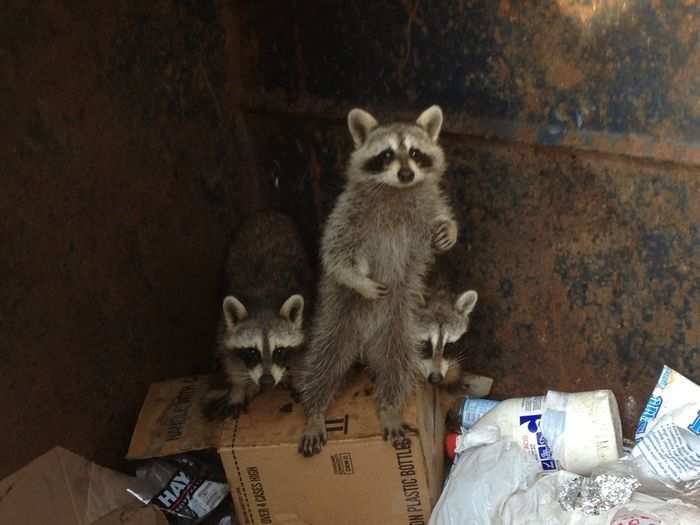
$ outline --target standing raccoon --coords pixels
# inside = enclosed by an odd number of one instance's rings
[[[415,124],[398,123],[380,126],[369,113],[355,108],[348,114],[348,124],[355,146],[346,171],[346,185],[326,223],[321,245],[322,275],[319,287],[319,302],[312,329],[310,345],[304,361],[301,387],[307,420],[298,451],[307,456],[319,453],[326,440],[324,416],[330,402],[350,367],[358,360],[365,362],[375,378],[378,410],[385,438],[397,445],[405,439],[405,430],[401,420],[402,408],[418,377],[418,335],[415,314],[425,275],[436,251],[449,250],[457,240],[457,226],[439,184],[446,166],[443,152],[437,142],[443,119],[441,108],[433,106],[421,114]]]
[[[262,389],[270,388],[282,382],[292,387],[304,343],[303,319],[305,300],[308,296],[311,272],[308,259],[296,228],[291,219],[283,214],[275,212],[261,212],[245,221],[230,246],[226,264],[226,295],[223,301],[221,318],[219,323],[216,353],[221,366],[222,386],[210,390],[204,414],[211,419],[231,416],[237,418],[243,406]]]
[[[474,290],[461,291],[455,283],[455,274],[459,270],[449,265],[449,261],[455,252],[439,257],[426,282],[426,288],[418,314],[418,323],[420,327],[421,353],[420,369],[424,378],[433,384],[445,386],[452,390],[457,390],[465,386],[465,378],[472,377],[466,374],[463,366],[466,355],[464,346],[459,342],[469,329],[470,315],[477,303],[478,295]]]

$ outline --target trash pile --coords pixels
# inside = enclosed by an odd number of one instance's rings
[[[44,525],[49,523],[55,525],[232,525],[232,503],[224,474],[214,455],[204,451],[144,462],[137,471],[137,476],[126,475],[96,464],[83,457],[61,447],[55,447],[26,466],[0,481],[0,524]]]
[[[634,447],[623,450],[620,420],[616,400],[611,391],[603,390],[572,394],[550,391],[545,396],[499,401],[464,398],[449,412],[448,425],[459,427],[460,432],[446,435],[447,456],[454,459],[443,492],[432,513],[429,525],[650,525],[687,525],[700,523],[700,445],[700,387],[670,368],[665,366],[637,426]]]
[[[472,397],[458,398],[448,411],[447,428],[459,430],[443,436],[441,390],[422,384],[408,404],[407,420],[413,429],[405,447],[396,450],[384,441],[375,413],[372,382],[360,372],[347,383],[330,407],[326,423],[330,437],[323,453],[309,460],[300,458],[296,448],[298,430],[304,423],[303,409],[283,389],[255,398],[252,409],[235,420],[209,422],[201,411],[208,389],[205,376],[164,381],[151,386],[134,431],[128,457],[139,462],[134,476],[119,474],[62,449],[54,449],[0,483],[0,523],[80,525],[167,525],[231,525],[235,523],[305,525],[332,522],[348,524],[408,523],[436,525],[700,525],[700,386],[665,366],[639,420],[634,443],[624,447],[616,397],[608,390],[574,393],[550,391],[542,396],[496,401]],[[470,396],[488,394],[489,379],[475,376]],[[452,463],[445,480],[442,467],[442,442]],[[34,505],[37,500],[53,501],[52,505]],[[382,494],[368,502],[366,494]]]

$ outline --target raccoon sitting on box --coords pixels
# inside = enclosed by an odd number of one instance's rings
[[[456,270],[445,263],[454,252],[439,258],[428,278],[425,292],[422,297],[422,303],[418,313],[418,323],[420,327],[421,353],[420,369],[424,378],[432,384],[444,386],[450,390],[457,392],[467,387],[465,378],[473,376],[465,371],[464,362],[467,357],[466,349],[461,340],[469,328],[470,316],[476,305],[479,296],[476,291],[456,288],[454,276],[449,274]]]
[[[272,387],[280,383],[293,388],[299,361],[305,342],[303,323],[305,300],[309,295],[311,272],[308,259],[296,227],[289,217],[281,213],[267,211],[256,214],[243,223],[230,246],[225,269],[226,289],[218,331],[216,352],[221,370],[218,384],[213,383],[207,397],[204,413],[209,418],[238,417],[241,410],[260,390]]]
[[[349,369],[359,360],[365,362],[375,379],[378,411],[385,438],[398,445],[406,439],[401,417],[403,406],[419,375],[418,352],[419,335],[415,321],[418,298],[423,290],[423,280],[435,253],[451,249],[457,238],[457,226],[439,184],[445,168],[444,152],[437,142],[443,119],[440,107],[433,106],[421,114],[415,123],[399,123],[380,126],[369,113],[355,108],[348,114],[348,124],[355,146],[346,171],[346,185],[326,223],[321,246],[322,271],[317,308],[302,372],[302,395],[307,421],[299,446],[299,452],[308,457],[319,452],[327,440],[323,415]]]

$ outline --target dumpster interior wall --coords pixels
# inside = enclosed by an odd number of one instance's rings
[[[0,406],[8,431],[0,435],[0,478],[57,443],[108,465],[119,465],[148,383],[208,369],[217,314],[220,273],[227,240],[243,215],[272,205],[294,215],[310,251],[316,254],[321,226],[342,186],[342,169],[351,145],[344,119],[349,108],[361,106],[386,119],[415,117],[429,104],[440,103],[446,115],[443,139],[450,164],[446,184],[460,221],[459,255],[464,279],[481,294],[468,337],[473,371],[495,377],[495,398],[542,393],[546,390],[614,389],[628,437],[664,362],[697,381],[700,370],[700,146],[700,8],[694,2],[550,0],[536,3],[479,0],[346,2],[245,2],[166,0],[150,3],[111,0],[91,7],[67,0],[46,0],[27,7],[0,7],[0,121],[4,190],[0,194],[4,255],[0,262],[0,335],[2,343]]]

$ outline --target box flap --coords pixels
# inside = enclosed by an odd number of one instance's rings
[[[190,451],[217,447],[221,430],[221,423],[210,422],[202,415],[202,406],[208,386],[207,376],[199,376],[165,381],[151,385],[138,418],[127,455],[128,459],[142,459],[170,455]]]
[[[441,402],[442,390],[425,384],[423,388],[419,388],[416,402],[420,405],[418,412],[418,426],[422,444],[422,448],[430,493],[432,506],[436,504],[441,492],[444,475],[445,454],[444,449],[444,436],[445,422]]]
[[[289,391],[279,388],[261,394],[252,400],[247,411],[237,420],[229,419],[223,422],[210,422],[202,415],[202,408],[207,388],[207,380],[205,375],[162,382],[151,385],[138,418],[127,456],[130,460],[164,456],[194,450],[231,447],[235,439],[236,446],[261,446],[285,444],[296,444],[301,435],[305,420],[302,406],[292,400]],[[380,435],[381,430],[376,411],[373,386],[364,374],[353,374],[327,412],[326,424],[330,439],[355,439]],[[417,429],[416,405],[409,405],[404,414],[404,421]]]
[[[17,472],[0,482],[0,523],[21,523],[27,525],[44,525],[48,523],[55,525],[87,525],[122,505],[133,502],[133,498],[125,491],[132,478],[97,465],[63,448],[58,447],[51,450]]]
[[[237,421],[229,420],[222,430],[220,448],[230,447],[234,441],[236,447],[290,444],[296,445],[302,433],[305,421],[302,405],[293,402],[286,390],[276,390],[259,396],[253,400],[247,414],[243,414]],[[381,435],[382,431],[377,415],[373,386],[365,374],[352,374],[328,410],[326,416],[326,425],[329,440],[339,440],[358,439]],[[416,405],[410,404],[404,412],[404,421],[410,426],[417,429]]]

